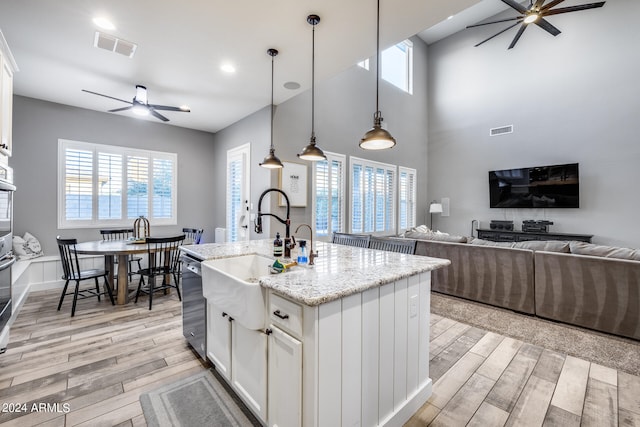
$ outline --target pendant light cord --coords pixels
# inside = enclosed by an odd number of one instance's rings
[[[271,83],[271,133],[270,150],[274,150],[273,140],[273,136],[274,110],[274,56],[272,56]]]
[[[376,110],[375,115],[376,117],[380,115],[379,106],[379,91],[380,69],[380,0],[377,0],[377,17],[376,30],[377,28],[376,35],[377,39],[376,46]]]
[[[312,26],[312,102],[311,121],[312,119],[311,128],[311,137],[313,141],[315,139],[314,124],[314,117],[315,95],[315,30],[316,22]]]

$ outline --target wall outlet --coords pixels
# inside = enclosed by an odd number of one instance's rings
[[[409,302],[409,312],[410,318],[417,316],[418,312],[418,295],[414,295],[410,297]]]

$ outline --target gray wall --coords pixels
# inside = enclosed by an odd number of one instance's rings
[[[528,28],[514,49],[506,50],[517,30],[511,30],[477,48],[472,46],[503,28],[500,24],[461,32],[429,46],[429,146],[428,157],[430,198],[451,197],[451,217],[434,216],[434,226],[446,232],[469,235],[471,219],[478,219],[486,229],[491,219],[513,219],[518,230],[523,219],[545,219],[554,221],[551,231],[592,234],[596,243],[640,247],[640,229],[637,225],[637,213],[640,209],[640,194],[634,187],[640,180],[640,147],[638,143],[640,103],[637,78],[640,73],[640,58],[635,49],[640,43],[640,28],[634,20],[640,13],[640,3],[636,0],[607,1],[602,9],[564,14],[548,19],[563,32],[555,38],[536,27]],[[488,171],[492,170],[575,162],[580,164],[580,209],[489,209]],[[489,128],[514,124],[514,134],[488,137]]]
[[[214,181],[213,166],[214,152],[212,146],[213,134],[106,113],[92,111],[14,95],[13,155],[9,163],[14,169],[16,188],[14,202],[14,234],[21,235],[28,231],[39,239],[46,255],[57,255],[55,236],[75,237],[80,241],[100,239],[97,229],[70,229],[58,230],[57,225],[57,162],[59,138],[95,143],[169,152],[178,153],[178,225],[154,228],[151,221],[152,232],[167,234],[180,231],[184,227],[202,227],[208,232],[204,238],[213,242],[213,227],[216,219],[212,216],[215,200],[202,191]]]
[[[226,227],[226,172],[227,150],[249,143],[251,144],[250,162],[251,168],[250,190],[251,194],[250,199],[254,207],[253,212],[257,212],[258,197],[263,191],[271,186],[271,174],[277,175],[277,173],[258,166],[268,152],[270,141],[270,107],[268,106],[215,134],[213,147],[215,151],[214,162],[214,185],[209,187],[211,196],[215,201],[213,215],[216,227]],[[249,226],[251,239],[262,238],[269,236],[269,222],[264,220],[262,236],[257,234],[253,231],[253,222]]]
[[[427,203],[426,185],[427,125],[427,45],[414,36],[414,93],[410,96],[383,80],[380,85],[380,106],[387,128],[398,142],[395,148],[378,152],[366,151],[359,148],[358,141],[372,126],[375,107],[375,56],[371,61],[371,69],[367,71],[355,65],[330,79],[316,82],[315,111],[315,128],[318,146],[327,151],[414,168],[418,171],[418,222],[422,224]],[[296,156],[309,141],[311,126],[311,91],[309,90],[277,106],[274,118],[274,141],[276,153],[281,160],[302,163]],[[252,200],[257,211],[257,201],[261,191],[267,187],[262,177],[257,183],[253,176],[271,176],[271,187],[278,187],[278,172],[266,171],[257,165],[267,153],[269,142],[268,106],[264,111],[264,120],[260,123],[250,117],[216,134],[216,164],[220,169],[225,162],[227,149],[252,140],[258,141],[261,134],[264,138],[263,147],[251,152],[257,155],[252,160]],[[293,228],[302,222],[311,223],[311,179],[309,179],[307,208],[292,208],[291,213]],[[265,230],[264,237],[283,231],[284,227],[272,221],[271,234]],[[284,217],[284,208],[278,208],[275,196],[271,202],[271,211]],[[216,186],[217,199],[223,200],[223,186]],[[311,163],[307,161],[308,173],[311,178]],[[316,61],[331,60],[327,58],[316,58]],[[350,216],[347,200],[347,221]],[[347,172],[347,189],[349,181]]]

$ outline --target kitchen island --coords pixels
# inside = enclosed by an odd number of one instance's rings
[[[431,381],[429,377],[429,327],[431,271],[449,264],[447,260],[338,245],[319,242],[316,247],[319,254],[313,267],[293,267],[280,274],[255,277],[263,295],[264,327],[246,327],[242,314],[236,315],[232,304],[229,310],[221,304],[207,303],[207,357],[263,424],[273,426],[402,425],[431,395]],[[267,239],[247,242],[183,246],[185,253],[202,260],[204,295],[217,284],[208,275],[217,260],[255,254],[272,259],[272,242]]]

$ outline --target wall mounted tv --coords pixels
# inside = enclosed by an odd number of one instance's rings
[[[579,182],[578,163],[492,171],[489,172],[490,208],[579,208]]]

